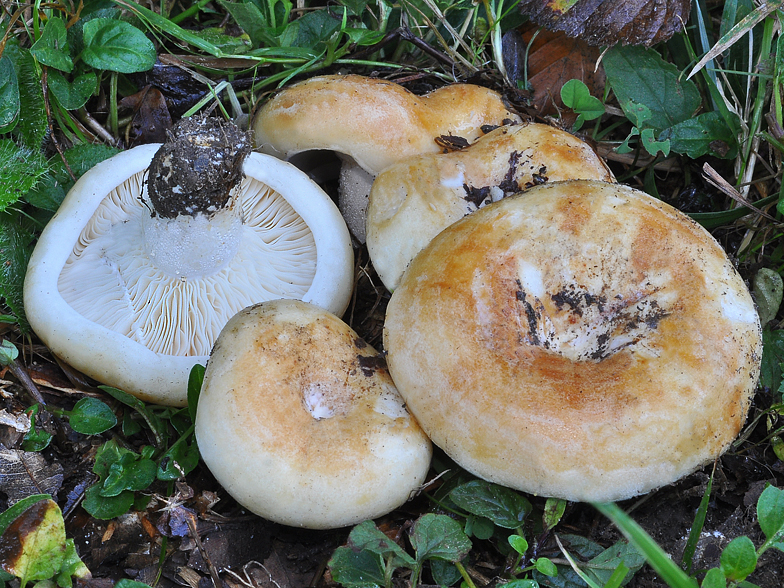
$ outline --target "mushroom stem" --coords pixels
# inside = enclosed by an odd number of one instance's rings
[[[172,277],[202,277],[219,271],[233,258],[239,245],[242,224],[241,207],[232,194],[244,176],[242,166],[251,149],[250,137],[235,125],[217,118],[194,117],[181,120],[168,135],[168,139],[154,155],[142,199],[153,213],[142,221],[144,249],[155,265]]]
[[[251,150],[251,138],[232,123],[209,117],[196,117],[181,120],[168,135],[168,139],[155,154],[151,163],[147,185],[150,203],[155,215],[170,219],[182,215],[194,216],[199,213],[210,215],[230,204],[232,189],[237,186],[244,176],[241,166]]]

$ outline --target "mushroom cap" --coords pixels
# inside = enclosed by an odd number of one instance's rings
[[[217,238],[209,236],[216,228],[199,215],[193,221],[209,245],[191,256],[177,250],[185,239],[198,249],[199,239],[191,226],[181,227],[182,240],[169,238],[170,249],[160,252],[190,263],[184,275],[177,275],[162,254],[153,260],[142,241],[151,216],[140,198],[145,193],[144,176],[158,145],[144,145],[119,154],[91,169],[77,182],[43,232],[29,262],[24,291],[26,313],[34,331],[56,355],[98,381],[120,388],[146,401],[174,405],[185,405],[189,371],[197,363],[206,363],[208,354],[222,327],[233,314],[255,302],[277,298],[300,298],[342,314],[352,294],[353,253],[346,225],[330,198],[294,166],[268,156],[252,153],[243,165],[246,176],[235,193],[235,208],[243,222],[237,222],[237,251]],[[217,270],[203,273],[201,261],[208,266],[218,258]]]
[[[408,407],[431,439],[464,468],[483,478],[527,492],[577,501],[614,501],[641,494],[674,481],[722,454],[742,428],[758,377],[762,351],[759,319],[747,288],[720,246],[701,226],[667,204],[624,185],[579,180],[539,186],[486,207],[446,228],[414,259],[388,304],[384,338],[389,370]]]
[[[314,77],[285,89],[263,105],[254,122],[255,140],[260,151],[283,158],[308,150],[330,150],[349,155],[364,169],[374,175],[393,163],[407,156],[440,150],[434,139],[443,135],[456,135],[471,142],[483,134],[480,128],[484,125],[502,125],[504,120],[519,122],[520,118],[505,106],[499,94],[483,87],[469,84],[454,84],[437,89],[424,96],[417,96],[394,82],[355,75],[331,75]]]
[[[198,406],[195,432],[202,457],[217,480],[241,504],[258,515],[283,524],[317,529],[341,527],[383,515],[404,503],[425,478],[431,458],[431,444],[404,405],[384,365],[384,358],[336,316],[301,301],[281,300],[262,303],[243,310],[228,322],[216,344],[206,371]]]
[[[612,173],[589,145],[571,134],[548,125],[533,123],[501,127],[490,132],[465,149],[444,154],[425,154],[412,157],[388,167],[373,183],[367,213],[367,246],[375,269],[388,289],[395,290],[407,266],[417,253],[442,230],[484,204],[531,187],[539,182],[578,179],[614,181]]]

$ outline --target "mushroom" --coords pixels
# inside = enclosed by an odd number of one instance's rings
[[[352,291],[353,253],[347,228],[335,205],[321,189],[294,166],[262,154],[250,154],[232,181],[236,184],[223,204],[198,199],[174,164],[178,157],[157,145],[144,145],[119,154],[91,169],[77,182],[43,232],[29,262],[24,291],[25,309],[33,329],[58,357],[102,383],[118,387],[147,401],[173,405],[185,404],[188,374],[194,363],[204,363],[222,327],[233,314],[252,303],[277,298],[300,298],[340,314],[346,309]],[[210,149],[201,139],[192,139],[193,153],[183,159],[184,167],[202,171],[212,168]],[[160,147],[162,171],[145,184],[145,177]],[[148,193],[148,184],[159,196],[168,190],[171,200],[155,204]],[[207,191],[230,173],[218,173],[203,187]],[[231,164],[230,150],[214,159]],[[222,141],[225,131],[212,132]],[[177,206],[190,211],[176,214]]]
[[[527,492],[575,501],[615,501],[641,494],[679,479],[722,454],[742,428],[758,378],[761,359],[761,328],[751,295],[726,254],[706,230],[669,205],[624,185],[577,180],[539,186],[488,206],[449,226],[415,257],[388,305],[384,337],[389,370],[406,404],[431,439],[464,468],[485,479]]]
[[[340,208],[354,236],[361,242],[365,241],[365,214],[368,194],[374,177],[385,168],[405,157],[421,153],[438,152],[441,148],[435,140],[451,136],[469,144],[483,134],[482,127],[496,126],[521,120],[519,116],[510,111],[496,92],[476,85],[458,84],[442,87],[423,96],[417,96],[396,83],[355,75],[332,75],[315,77],[283,90],[262,107],[255,119],[255,141],[261,151],[285,159],[306,151],[327,150],[338,152],[342,161]]]
[[[407,411],[387,371],[383,357],[337,317],[313,305],[292,299],[260,303],[240,312],[228,322],[217,341],[206,370],[197,410],[195,431],[202,459],[225,490],[247,509],[267,519],[287,525],[319,529],[342,527],[385,514],[404,503],[424,480],[431,458],[431,443]]]
[[[571,134],[548,125],[533,123],[497,128],[464,149],[443,154],[425,154],[411,157],[386,168],[376,179],[371,190],[367,216],[367,247],[376,271],[388,289],[394,290],[410,261],[439,232],[464,216],[487,204],[544,182],[572,179],[590,179],[614,181],[613,175],[589,145]]]

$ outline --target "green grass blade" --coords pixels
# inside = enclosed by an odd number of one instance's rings
[[[643,554],[650,565],[671,588],[697,588],[697,583],[675,564],[665,551],[634,521],[621,509],[613,503],[592,503],[592,505],[614,523],[634,546]]]
[[[708,482],[699,507],[695,516],[683,554],[681,566],[687,573],[692,574],[693,560],[696,549],[705,521],[712,488],[714,470]]]

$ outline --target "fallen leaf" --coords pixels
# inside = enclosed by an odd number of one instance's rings
[[[166,131],[172,127],[172,119],[168,109],[166,101],[162,93],[156,87],[148,86],[135,94],[124,98],[120,101],[120,107],[129,108],[134,111],[127,136],[129,147],[150,143],[160,143],[166,141]]]
[[[682,29],[688,19],[690,10],[690,0],[521,0],[520,9],[523,14],[528,15],[533,22],[554,31],[562,31],[571,37],[579,37],[589,44],[599,46],[611,46],[618,43],[649,46],[668,39],[676,32]]]
[[[63,469],[59,463],[48,463],[40,453],[17,450],[0,449],[0,485],[7,496],[9,505],[33,494],[46,494],[55,495],[62,485],[63,479]]]
[[[522,81],[525,75],[523,67],[527,56],[527,80],[533,90],[532,105],[540,116],[554,115],[565,108],[559,94],[561,88],[568,80],[577,79],[586,84],[593,96],[601,97],[604,92],[606,78],[603,67],[599,64],[600,50],[596,47],[590,46],[582,40],[568,37],[563,33],[548,31],[528,23],[518,30],[512,30],[505,34],[503,40],[504,63],[508,74],[513,81]],[[565,121],[569,124],[574,121]]]
[[[51,578],[60,572],[66,552],[66,538],[64,522],[60,509],[52,499],[37,501],[15,519],[0,537],[0,566],[6,572],[20,578],[22,588],[30,581],[45,580]]]

